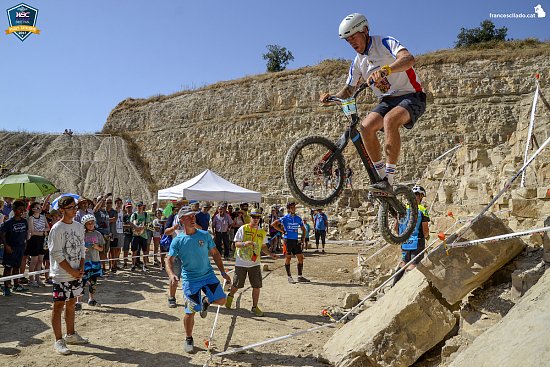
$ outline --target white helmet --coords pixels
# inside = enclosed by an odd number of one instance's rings
[[[345,17],[340,24],[339,29],[339,35],[340,39],[345,39],[349,37],[358,32],[361,32],[365,26],[369,28],[368,22],[365,16],[359,13],[354,13]]]
[[[412,192],[415,194],[421,194],[425,196],[426,196],[426,192],[424,188],[423,187],[419,185],[415,185],[412,189]]]
[[[95,216],[91,214],[87,214],[83,216],[81,220],[81,224],[84,225],[88,222],[91,221],[96,221]]]

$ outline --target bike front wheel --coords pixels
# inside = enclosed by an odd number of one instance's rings
[[[297,141],[293,144],[286,155],[284,167],[284,172],[287,183],[293,196],[299,200],[311,206],[315,207],[324,206],[334,201],[340,194],[344,185],[344,173],[345,163],[344,158],[341,152],[337,152],[337,148],[335,144],[327,138],[320,136],[308,136]]]
[[[414,194],[410,188],[405,186],[399,186],[394,189],[395,194],[395,198],[379,198],[380,204],[378,215],[378,222],[381,234],[384,239],[391,244],[400,245],[409,239],[415,229],[418,218],[418,205]]]

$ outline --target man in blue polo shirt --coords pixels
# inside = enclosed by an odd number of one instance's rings
[[[315,230],[316,252],[317,252],[319,248],[319,241],[321,238],[322,248],[322,252],[324,255],[325,251],[326,233],[328,226],[328,219],[322,208],[317,208],[317,214],[315,214],[314,219]]]
[[[297,282],[309,282],[309,280],[302,276],[304,257],[302,251],[302,247],[305,237],[305,233],[306,231],[301,217],[296,214],[296,202],[289,202],[287,206],[288,213],[271,224],[278,231],[283,233],[283,252],[285,255],[285,267],[288,278],[288,282],[292,284],[296,283],[292,277],[290,270],[290,264],[292,255],[295,255],[298,261],[297,267],[298,273]],[[299,243],[298,229],[301,229],[302,235],[301,243]]]
[[[185,232],[179,234],[172,240],[166,262],[166,268],[171,285],[178,284],[179,278],[174,272],[174,261],[176,257],[181,261],[181,275],[183,294],[185,305],[184,325],[186,336],[184,347],[185,352],[190,353],[194,350],[192,333],[194,324],[194,313],[199,311],[202,318],[206,317],[208,304],[224,305],[226,300],[224,291],[214,272],[209,260],[210,255],[221,273],[222,277],[230,284],[231,278],[225,273],[221,255],[217,250],[210,234],[195,227],[196,221],[195,216],[196,212],[186,205],[181,208],[178,213],[179,223],[184,226]]]
[[[196,213],[196,223],[199,224],[204,231],[208,231],[209,226],[211,217],[210,216],[209,211],[211,207],[212,206],[207,203],[205,203],[202,207],[202,211]]]

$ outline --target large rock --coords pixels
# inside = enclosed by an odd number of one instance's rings
[[[510,200],[510,209],[513,216],[524,218],[538,218],[540,214],[540,209],[535,199],[514,198]]]
[[[512,273],[512,285],[511,294],[512,298],[517,299],[524,295],[531,287],[539,281],[540,277],[544,274],[545,268],[545,262],[543,261],[538,264],[538,265],[531,269],[525,270],[517,270]]]
[[[382,298],[371,307],[360,314],[354,319],[336,332],[324,347],[324,356],[334,365],[340,367],[365,366],[372,367],[390,367],[409,366],[419,357],[438,343],[449,333],[456,324],[456,320],[452,313],[439,301],[433,293],[431,287],[422,274],[415,270],[408,274]]]
[[[446,300],[451,304],[458,302],[472,290],[480,286],[495,272],[521,252],[525,246],[524,242],[518,238],[492,243],[484,243],[469,247],[450,249],[448,255],[443,247],[429,254],[421,263],[418,268],[426,277],[441,293]],[[484,238],[513,232],[512,230],[493,214],[485,214],[457,241],[466,241]],[[449,238],[448,243],[452,243],[454,238]]]
[[[538,283],[531,288],[501,321],[481,335],[464,351],[458,355],[450,365],[450,367],[490,367],[497,366],[501,367],[530,366],[543,366],[548,365],[550,358],[550,347],[548,341],[548,328],[550,324],[550,314],[549,310],[550,298],[550,271],[546,271]]]

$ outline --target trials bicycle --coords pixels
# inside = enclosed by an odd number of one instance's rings
[[[335,143],[323,136],[308,136],[300,139],[293,144],[286,155],[284,166],[285,178],[292,194],[298,199],[308,205],[315,207],[324,206],[336,200],[342,192],[345,180],[345,162],[343,152],[350,139],[356,147],[358,153],[372,183],[378,182],[380,178],[364,146],[357,126],[360,121],[357,109],[356,97],[369,85],[364,82],[357,89],[351,98],[343,99],[332,96],[328,98],[327,102],[335,102],[341,105],[344,113],[350,121],[350,125],[346,129],[341,137]],[[379,208],[377,218],[379,230],[383,238],[387,241],[394,244],[400,244],[406,241],[412,233],[417,223],[418,211],[409,208],[417,208],[416,198],[409,186],[405,185],[397,185],[394,189],[394,196],[381,192],[369,192],[370,196],[379,203]],[[340,173],[333,176],[334,171]]]

